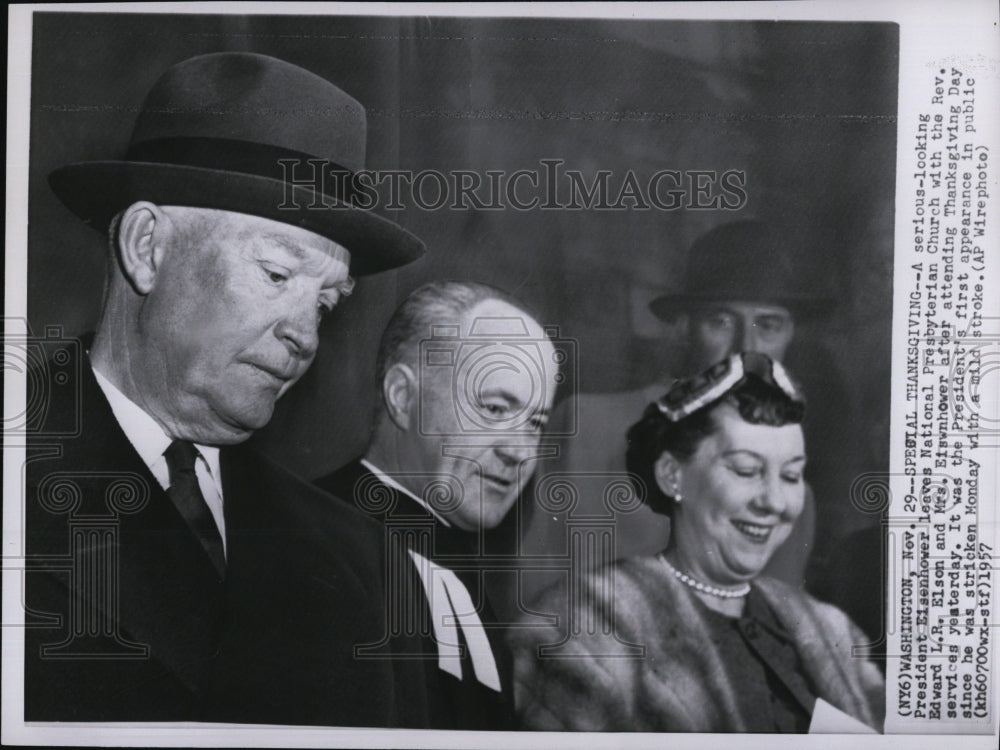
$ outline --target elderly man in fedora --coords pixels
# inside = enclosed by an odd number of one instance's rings
[[[575,403],[562,402],[553,414],[552,423],[557,431],[575,408],[577,432],[560,443],[560,457],[546,463],[543,471],[561,474],[625,474],[625,430],[646,405],[660,397],[675,377],[698,372],[736,351],[756,351],[783,362],[796,334],[796,325],[827,310],[833,301],[825,286],[814,279],[789,234],[759,220],[741,220],[722,224],[700,236],[691,246],[683,286],[679,292],[660,296],[650,303],[651,310],[660,318],[680,326],[686,338],[685,359],[676,372],[666,373],[664,378],[641,390],[616,394],[576,394]],[[810,491],[805,508],[788,539],[767,565],[767,574],[798,586],[803,586],[815,535],[816,503]],[[669,521],[641,508],[616,516],[616,557],[650,553],[669,530]],[[551,514],[534,513],[525,538],[527,552],[554,548],[565,535],[564,520]],[[576,512],[603,512],[602,499],[581,492]],[[810,443],[810,464],[823,462],[822,454]],[[817,424],[807,425],[807,442]],[[822,418],[818,422],[819,431],[829,428]],[[580,483],[581,489],[593,485],[589,481]],[[543,586],[542,576],[534,585]],[[800,373],[791,366],[794,377]]]
[[[29,721],[177,721],[386,726],[395,722],[392,666],[384,660],[358,660],[354,647],[377,640],[384,629],[379,526],[242,445],[271,418],[275,402],[303,375],[317,353],[319,321],[351,291],[352,277],[408,264],[423,253],[423,243],[398,226],[352,206],[347,195],[335,192],[345,180],[308,181],[289,167],[352,173],[364,167],[366,116],[362,106],[335,85],[295,65],[255,53],[219,53],[190,58],[167,70],[153,86],[142,107],[124,160],[70,164],[53,172],[49,184],[66,206],[94,228],[107,231],[110,251],[102,314],[92,339],[81,344],[78,389],[49,388],[48,415],[57,421],[75,410],[80,429],[33,442],[37,453],[26,469],[26,533],[29,563],[26,588],[25,719]]]

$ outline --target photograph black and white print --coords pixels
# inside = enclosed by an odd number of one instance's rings
[[[742,744],[789,732],[876,743],[894,734],[959,736],[971,748],[996,740],[995,564],[1000,306],[996,275],[998,106],[996,9],[973,1],[945,10],[796,2],[566,6],[177,5],[12,7],[5,336],[4,741],[31,744],[156,744],[407,747],[545,745],[565,735],[598,746],[726,733]]]

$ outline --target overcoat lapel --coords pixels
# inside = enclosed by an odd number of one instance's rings
[[[357,516],[351,509],[338,507],[335,500],[270,463],[248,446],[240,445],[222,449],[220,456],[224,487],[229,562],[222,647],[215,663],[209,701],[218,720],[256,723],[264,720],[283,723],[391,726],[396,723],[396,699],[393,683],[393,665],[384,658],[365,658],[356,654],[356,647],[376,641],[385,625],[384,595],[379,567],[380,527]]]
[[[29,542],[30,554],[70,554],[74,527],[83,522],[113,530],[108,534],[76,536],[74,566],[82,561],[117,561],[109,572],[111,586],[78,586],[84,611],[101,612],[118,636],[133,644],[157,646],[148,650],[148,657],[161,663],[191,691],[198,693],[203,672],[213,653],[214,624],[218,611],[222,586],[203,548],[122,431],[86,360],[80,368],[81,435],[62,443],[63,455],[57,463],[42,458],[29,464],[28,516],[31,527]],[[80,505],[65,514],[57,514],[42,505],[43,496],[55,491],[60,481],[69,481],[80,489]],[[65,586],[69,581],[68,575],[54,575]],[[74,404],[55,404],[53,408],[73,408]]]
[[[407,681],[396,686],[401,695],[413,694],[406,701],[411,706],[421,705],[426,714],[412,711],[402,717],[402,726],[465,729],[508,729],[512,724],[510,685],[511,665],[499,629],[495,627],[496,619],[480,585],[481,572],[477,570],[476,535],[444,526],[424,507],[405,494],[382,482],[359,461],[355,460],[317,482],[319,486],[381,521],[387,531],[390,548],[401,543],[437,564],[454,572],[466,587],[483,625],[500,676],[502,693],[498,693],[478,681],[469,657],[462,666],[463,678],[458,679],[438,666],[439,647],[430,625],[432,616],[425,584],[408,554],[400,556],[401,570],[387,570],[391,600],[390,605],[405,608],[399,615],[404,623],[424,625],[417,638],[396,637],[391,651],[396,657],[397,679],[404,675]],[[414,686],[414,667],[419,665],[423,674],[423,685]],[[465,632],[460,628],[457,634],[464,642]]]

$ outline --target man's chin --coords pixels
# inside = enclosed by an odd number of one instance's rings
[[[265,427],[272,419],[274,408],[272,407],[234,414],[220,415],[223,417],[218,424],[211,429],[211,441],[206,444],[223,445],[229,445],[242,443],[251,437],[253,433]]]
[[[451,525],[467,532],[477,532],[481,530],[487,531],[500,525],[513,506],[513,502],[508,506],[501,507],[483,507],[479,513],[464,508],[465,512],[460,511],[449,515],[448,520]]]
[[[483,522],[483,526],[485,530],[493,529],[500,525],[502,522],[511,511],[516,501],[516,495],[495,509],[488,510],[484,513]]]

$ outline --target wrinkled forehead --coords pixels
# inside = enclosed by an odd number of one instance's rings
[[[543,329],[533,317],[526,312],[506,302],[496,299],[487,299],[476,304],[463,315],[461,323],[461,333],[463,337],[479,339],[495,338],[499,340],[525,338],[541,339],[546,338]]]
[[[461,346],[455,364],[460,373],[475,373],[476,389],[489,388],[517,389],[519,396],[547,404],[551,403],[558,367],[555,348],[539,323],[526,312],[500,300],[485,300],[467,311],[461,322]]]
[[[171,217],[191,228],[206,228],[247,243],[266,244],[286,251],[304,263],[317,266],[329,263],[329,259],[348,265],[352,256],[346,248],[333,240],[298,226],[248,214],[230,211],[182,206],[163,206]]]

